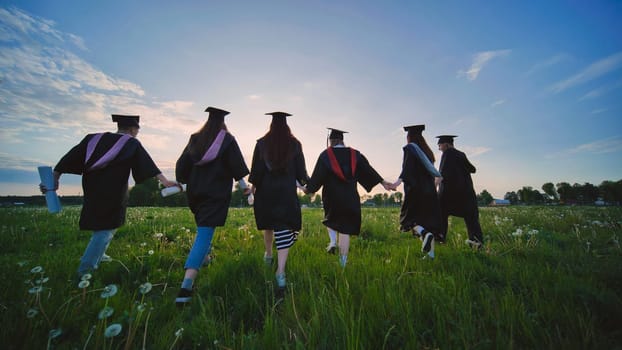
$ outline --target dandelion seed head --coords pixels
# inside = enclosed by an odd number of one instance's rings
[[[43,272],[43,268],[41,266],[37,266],[33,268],[32,268],[30,272],[33,273],[41,273]]]
[[[175,332],[175,336],[179,338],[180,337],[181,337],[184,331],[184,328],[183,327],[179,329]]]
[[[104,333],[104,336],[108,338],[114,337],[118,335],[121,332],[122,328],[121,324],[115,323],[116,324],[111,324],[111,325],[107,327]]]
[[[30,288],[28,292],[31,294],[36,294],[41,292],[42,290],[43,292],[43,287],[39,285],[40,286],[37,286]]]
[[[148,244],[146,242],[142,242],[140,245],[142,247],[144,247]]]
[[[27,318],[33,318],[38,314],[38,310],[33,308],[29,309],[26,315]]]
[[[154,254],[154,250],[149,250],[148,253],[149,255],[153,255]]]
[[[117,293],[118,289],[116,285],[115,284],[111,284],[107,286],[106,286],[101,294],[101,298],[108,298],[113,296]]]
[[[85,273],[87,274],[82,275],[80,279],[83,281],[88,280],[90,280],[92,277],[93,276],[89,273]]]
[[[50,330],[49,334],[49,338],[52,339],[56,338],[62,334],[62,331],[59,327],[58,329],[54,329]]]
[[[140,312],[142,312],[146,309],[146,305],[145,303],[141,303],[141,304],[137,306],[137,310]]]
[[[114,313],[114,309],[112,307],[106,306],[100,311],[98,315],[98,319],[102,320],[109,317]]]
[[[151,291],[152,287],[153,287],[151,283],[147,282],[145,283],[140,285],[139,290],[140,293],[142,294],[146,294]]]
[[[90,281],[86,280],[83,280],[79,282],[78,287],[78,288],[82,289],[86,288],[90,285]]]
[[[155,236],[154,237],[158,239],[162,238],[164,235],[163,233],[157,233],[153,235]]]

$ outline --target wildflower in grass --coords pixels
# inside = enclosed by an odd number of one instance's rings
[[[106,306],[99,312],[98,317],[98,319],[102,320],[109,317],[114,313],[114,309],[112,307]]]
[[[517,228],[515,232],[512,233],[512,236],[521,236],[523,234],[523,230],[521,228]]]
[[[27,318],[33,318],[38,314],[38,310],[33,308],[29,309],[26,315]]]
[[[157,239],[161,239],[164,235],[163,233],[157,233],[153,235],[155,236],[154,237]]]
[[[106,286],[101,294],[101,298],[108,298],[113,296],[117,293],[118,289],[116,285],[115,284],[111,284],[107,286]]]
[[[142,247],[144,247],[148,244],[146,242],[142,242],[140,245]]]
[[[531,229],[533,230],[530,230],[526,233],[529,235],[535,235],[539,233],[540,232],[536,229]]]
[[[149,250],[148,253],[149,255],[153,255],[154,254],[154,250]]]
[[[41,273],[43,272],[43,268],[41,266],[37,266],[33,268],[32,268],[30,272],[33,273]]]
[[[92,277],[93,276],[89,273],[85,273],[87,274],[82,275],[80,279],[83,281],[90,280]]]
[[[138,305],[137,308],[138,312],[142,312],[141,313],[146,309],[146,304],[144,303],[142,303]]]
[[[116,324],[111,324],[111,325],[107,327],[104,333],[104,336],[107,338],[115,337],[116,336],[121,332],[122,328],[121,324],[115,323]]]
[[[36,286],[29,289],[29,293],[32,294],[37,294],[43,291],[43,287],[39,285],[40,286]]]
[[[26,261],[21,261],[16,264],[20,267],[21,267],[25,266],[27,263]]]
[[[59,337],[62,333],[62,331],[59,327],[58,329],[54,329],[50,330],[49,334],[49,338],[52,339]]]
[[[140,285],[139,290],[140,293],[143,294],[147,294],[152,288],[152,284],[148,282],[145,283]]]
[[[49,281],[49,278],[47,277],[46,277],[39,279],[35,280],[36,285],[37,284],[41,284],[45,283]]]
[[[79,282],[78,287],[78,288],[82,289],[86,288],[90,285],[90,281],[86,280],[83,280]]]
[[[177,337],[181,337],[183,333],[184,329],[183,327],[179,329],[175,332],[175,336]]]

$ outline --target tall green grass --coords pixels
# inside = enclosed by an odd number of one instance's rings
[[[557,348],[606,349],[622,348],[622,253],[619,242],[622,231],[622,208],[568,207],[514,207],[481,209],[480,218],[488,244],[483,251],[474,251],[465,244],[466,230],[462,218],[451,218],[448,244],[437,247],[436,260],[421,260],[420,242],[398,231],[399,208],[364,209],[361,235],[353,240],[346,269],[340,268],[337,257],[324,252],[328,240],[320,209],[303,209],[303,231],[290,253],[287,269],[288,293],[281,303],[274,296],[274,269],[263,264],[263,235],[255,229],[252,209],[231,209],[225,227],[217,228],[213,243],[213,261],[200,272],[191,308],[177,309],[173,302],[183,275],[183,264],[194,238],[195,226],[189,210],[182,208],[129,208],[127,224],[118,231],[107,253],[115,260],[101,264],[87,288],[80,289],[74,272],[91,233],[78,231],[79,207],[68,207],[59,215],[50,215],[42,208],[0,208],[0,277],[4,286],[0,294],[0,342],[8,349],[58,348],[63,349],[132,349],[146,347],[152,349],[288,349],[526,349]],[[114,323],[123,327],[119,335],[106,337],[105,330]],[[108,298],[100,297],[105,287],[114,284],[119,292]],[[114,310],[111,316],[101,319],[97,316],[106,306]],[[153,286],[149,292],[143,293],[148,282]]]

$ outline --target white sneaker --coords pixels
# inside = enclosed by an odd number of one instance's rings
[[[474,248],[478,249],[481,248],[482,244],[479,241],[475,240],[468,239],[464,242],[467,244],[471,247]]]
[[[425,234],[425,236],[422,241],[422,246],[421,251],[425,253],[426,253],[430,252],[434,238],[434,237],[433,233],[429,232]]]
[[[281,273],[283,274],[276,274],[277,287],[282,288],[286,287],[286,280],[285,273]]]

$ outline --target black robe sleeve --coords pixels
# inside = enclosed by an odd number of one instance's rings
[[[132,171],[132,175],[136,183],[141,183],[148,179],[153,177],[161,173],[161,172],[154,162],[151,157],[143,147],[138,140],[135,141],[138,142],[138,146],[136,150],[134,162],[133,161],[131,169]]]
[[[191,170],[192,170],[193,162],[189,154],[188,147],[189,143],[184,149],[182,153],[178,159],[176,163],[175,171],[176,179],[179,183],[187,184],[189,182]]]
[[[318,191],[326,181],[326,179],[329,175],[331,171],[326,165],[324,161],[323,162],[323,157],[326,151],[321,153],[316,162],[312,175],[307,184],[307,189],[310,193],[314,193]]]
[[[238,144],[235,139],[233,139],[227,149],[226,154],[224,154],[224,161],[226,165],[229,169],[234,179],[238,181],[245,176],[249,174],[249,170],[245,162]]]
[[[79,175],[83,174],[84,170],[84,163],[86,155],[86,146],[88,142],[93,135],[87,135],[79,144],[75,146],[62,157],[57,164],[53,170],[62,173],[67,173]]]
[[[297,146],[298,150],[294,159],[295,164],[296,178],[301,185],[305,185],[308,181],[309,177],[307,173],[305,161],[304,156],[302,149],[302,145],[298,142]]]
[[[375,186],[383,181],[383,179],[377,172],[369,163],[365,156],[359,153],[359,157],[358,162],[356,169],[356,178],[359,183],[364,187],[367,192],[370,192],[373,188]]]
[[[267,169],[266,168],[262,155],[261,156],[262,150],[262,144],[261,140],[258,140],[255,146],[251,165],[251,169],[248,181],[256,186],[261,183],[262,180]]]

